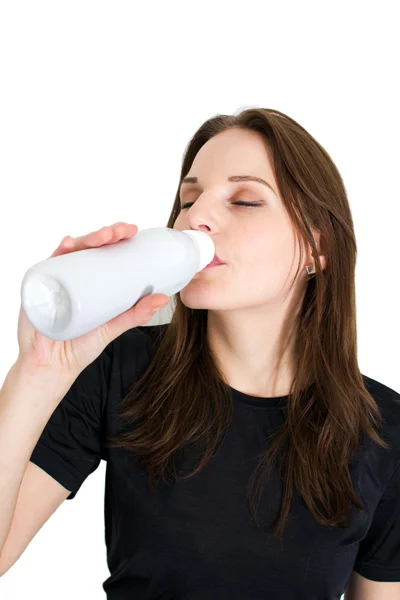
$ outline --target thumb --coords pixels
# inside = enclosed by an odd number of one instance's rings
[[[109,343],[130,329],[147,323],[153,316],[156,310],[159,310],[168,304],[169,300],[168,296],[161,294],[153,294],[139,300],[136,304],[123,313],[113,318],[102,326],[103,330],[102,334]]]

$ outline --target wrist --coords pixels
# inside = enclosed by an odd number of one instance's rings
[[[66,369],[62,367],[52,366],[38,366],[30,363],[22,357],[19,356],[9,371],[10,376],[19,380],[27,384],[39,382],[42,384],[47,384],[61,389],[66,387],[68,390],[79,374],[79,373],[73,373],[70,369]]]

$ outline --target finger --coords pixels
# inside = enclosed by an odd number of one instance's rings
[[[74,243],[73,239],[69,236],[65,236],[61,241],[59,245],[50,257],[53,257],[68,253],[74,250]]]
[[[135,327],[146,324],[154,315],[159,310],[167,305],[169,298],[163,294],[155,294],[150,296],[152,297],[152,302],[146,302],[147,299],[142,299],[132,307],[123,313],[117,316],[102,326],[102,334],[108,343],[114,340],[128,330]]]
[[[169,302],[169,298],[166,294],[156,293],[142,298],[132,307],[142,311],[145,316],[151,313],[155,308],[160,309],[164,304],[164,306]]]
[[[98,247],[104,245],[115,243],[121,239],[131,237],[137,232],[137,226],[132,224],[128,224],[124,222],[118,222],[113,225],[104,227],[99,230],[95,231],[83,236],[80,236],[74,239],[76,247],[76,249],[83,249],[87,247]]]
[[[65,236],[56,250],[51,256],[52,257],[88,248],[98,247],[114,243],[122,239],[126,239],[131,237],[137,233],[138,227],[134,224],[130,224],[123,222],[118,222],[110,226],[106,226],[98,230],[85,235],[74,238],[70,236]]]

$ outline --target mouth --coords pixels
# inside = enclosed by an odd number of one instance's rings
[[[204,268],[203,267],[202,271],[209,269],[213,267],[222,266],[226,264],[216,255],[215,255],[213,260]]]
[[[222,261],[215,253],[215,255],[212,262],[209,264],[225,264],[224,261]]]

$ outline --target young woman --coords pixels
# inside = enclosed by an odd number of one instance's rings
[[[339,599],[345,591],[347,600],[400,598],[400,394],[360,372],[357,360],[355,288],[356,243],[351,212],[342,178],[327,151],[298,123],[276,109],[248,109],[234,116],[218,115],[204,123],[189,142],[183,161],[179,185],[167,226],[176,229],[201,229],[213,237],[218,263],[198,273],[175,297],[171,322],[146,326],[154,306],[169,299],[160,293],[142,299],[133,308],[85,336],[66,342],[52,342],[33,331],[21,309],[18,328],[19,356],[6,377],[0,398],[0,565],[2,574],[11,567],[43,524],[66,498],[73,498],[88,475],[96,469],[101,459],[107,461],[105,504],[106,545],[110,577],[102,584],[108,599],[264,600]],[[66,236],[54,255],[119,241],[138,232],[135,225],[120,224],[74,239]]]

